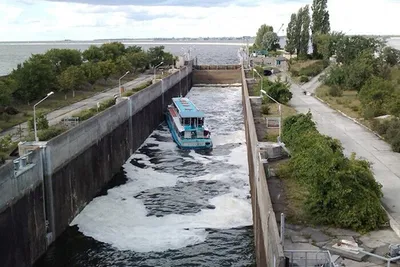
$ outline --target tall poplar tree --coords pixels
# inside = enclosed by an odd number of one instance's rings
[[[327,9],[327,0],[313,0],[313,3],[311,8],[312,12],[312,22],[311,26],[312,38],[313,54],[314,58],[316,58],[320,57],[320,54],[318,50],[317,43],[317,36],[321,34],[327,34],[330,32],[330,28],[329,13]]]
[[[297,22],[297,17],[295,13],[292,13],[290,21],[287,27],[286,33],[286,46],[285,48],[290,54],[291,55],[295,53],[297,46],[296,42],[295,29]]]
[[[300,39],[299,46],[299,50],[298,54],[303,56],[307,56],[308,52],[310,37],[310,23],[309,6],[307,5],[301,9],[300,10],[300,15],[302,19]]]

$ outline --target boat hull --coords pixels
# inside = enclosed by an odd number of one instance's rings
[[[194,138],[192,139],[180,138],[175,130],[171,116],[168,111],[165,114],[168,127],[171,133],[172,137],[174,141],[180,149],[187,150],[197,150],[208,151],[212,151],[213,147],[212,139],[208,138]]]

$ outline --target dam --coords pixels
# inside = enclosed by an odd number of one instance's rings
[[[9,266],[117,266],[283,266],[284,260],[276,219],[272,207],[263,167],[255,149],[255,132],[244,69],[239,65],[213,66],[193,66],[188,61],[186,66],[168,77],[130,97],[65,133],[43,144],[21,144],[19,162],[5,165],[0,170],[8,175],[0,188],[5,193],[7,182],[16,188],[2,198],[3,209],[0,214],[0,232],[15,244],[2,251],[0,259]],[[206,114],[206,122],[212,133],[214,148],[212,155],[178,150],[163,120],[163,112],[173,96],[186,95]],[[21,232],[15,225],[16,220],[25,231]]]

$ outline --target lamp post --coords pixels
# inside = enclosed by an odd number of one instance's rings
[[[255,71],[259,76],[261,81],[260,93],[260,97],[262,97],[262,95],[261,91],[263,91],[263,77],[259,74],[257,70],[253,68],[253,76]]]
[[[127,71],[124,75],[119,78],[119,96],[121,97],[122,96],[121,83],[121,79],[125,77],[126,75],[130,73],[130,71]]]
[[[280,144],[281,136],[281,130],[282,116],[281,103],[280,103],[276,100],[267,94],[266,91],[262,90],[261,91],[260,93],[262,97],[262,94],[264,94],[270,99],[276,103],[278,104],[278,109],[280,118],[279,125],[279,142]]]
[[[36,106],[42,102],[54,93],[53,91],[52,91],[48,93],[43,99],[38,102],[33,106],[34,116],[34,127],[35,141],[38,142],[39,140],[37,134],[36,117]]]
[[[154,72],[153,70],[154,75],[153,78],[153,83],[155,83],[156,79],[156,71],[157,67],[158,67],[164,63],[165,62],[161,62],[161,63],[157,65],[153,68]]]

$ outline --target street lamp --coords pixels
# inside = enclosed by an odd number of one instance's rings
[[[280,103],[276,100],[266,93],[267,92],[261,89],[261,93],[260,91],[261,97],[263,93],[264,94],[270,99],[276,103],[278,104],[278,109],[280,118],[279,125],[279,138],[278,140],[280,144],[281,136],[281,130],[282,116],[281,103]]]
[[[254,77],[254,72],[255,72],[259,75],[261,82],[260,93],[260,97],[262,97],[262,93],[261,92],[263,88],[263,77],[259,74],[257,70],[253,68],[253,79]]]
[[[153,73],[154,77],[153,75],[154,79],[153,77],[153,83],[155,83],[156,79],[156,71],[157,67],[158,67],[164,63],[164,62],[159,63],[161,64],[156,65],[153,69],[154,75]]]
[[[130,71],[127,71],[124,75],[119,78],[119,92],[120,98],[122,96],[121,83],[121,79],[125,77],[126,75],[130,73]]]
[[[38,142],[39,140],[37,134],[36,117],[36,106],[42,102],[54,93],[53,91],[52,91],[48,93],[44,98],[34,105],[33,109],[34,113],[34,127],[35,141]]]

